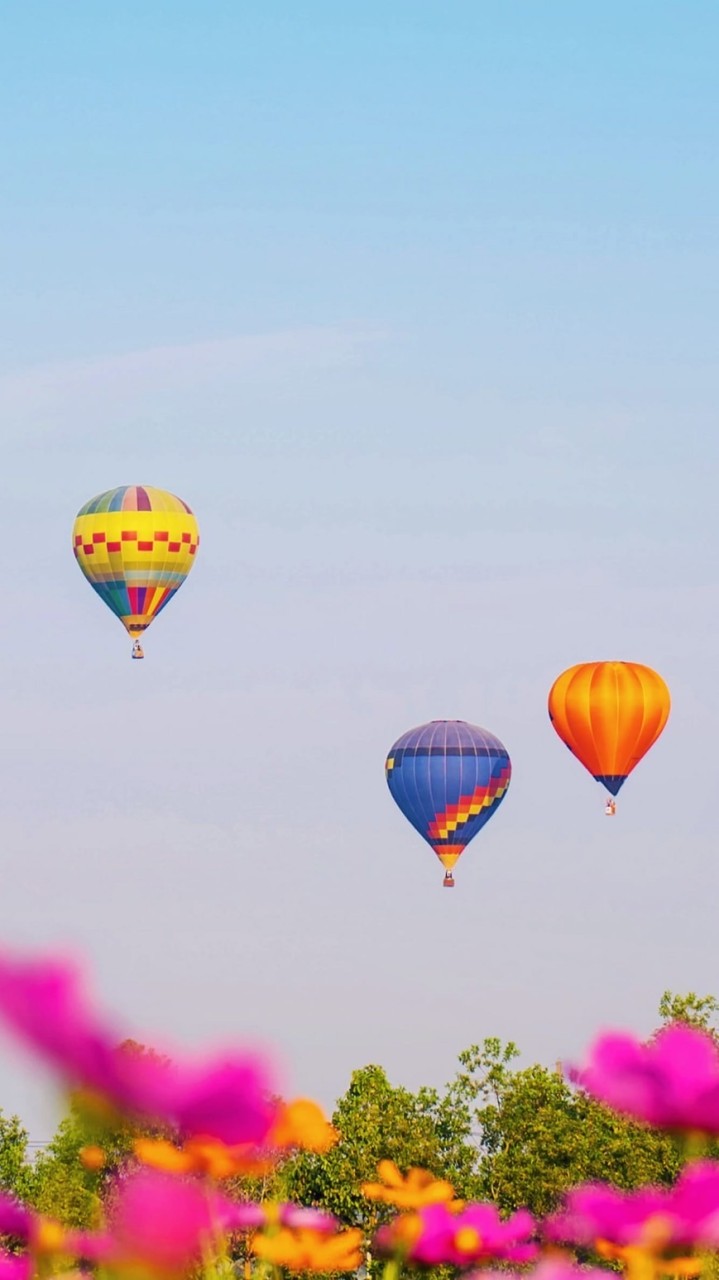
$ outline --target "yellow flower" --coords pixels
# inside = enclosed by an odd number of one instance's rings
[[[272,1234],[256,1236],[251,1244],[252,1251],[259,1257],[275,1266],[285,1267],[291,1271],[305,1271],[325,1273],[354,1271],[360,1266],[362,1259],[361,1249],[362,1233],[359,1229],[346,1230],[333,1235],[309,1229],[290,1230],[282,1229]]]
[[[318,1104],[310,1099],[301,1098],[281,1105],[279,1112],[267,1141],[269,1146],[282,1148],[297,1147],[317,1153],[325,1153],[338,1141],[339,1134],[327,1120]]]
[[[454,1200],[454,1191],[450,1183],[437,1179],[429,1171],[412,1167],[404,1178],[394,1161],[384,1160],[378,1164],[378,1174],[381,1182],[363,1184],[362,1191],[367,1198],[389,1204],[405,1210],[419,1209],[428,1205],[442,1203],[451,1204],[453,1208],[460,1208],[460,1202]]]
[[[458,1252],[468,1254],[476,1253],[479,1249],[481,1245],[481,1237],[475,1228],[465,1226],[459,1229],[454,1236],[454,1246]]]

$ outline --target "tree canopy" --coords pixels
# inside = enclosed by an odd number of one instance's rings
[[[599,1178],[622,1188],[674,1181],[685,1157],[673,1137],[621,1118],[567,1081],[558,1067],[520,1065],[517,1045],[489,1037],[461,1052],[455,1077],[443,1088],[421,1087],[416,1092],[390,1082],[382,1066],[370,1064],[353,1072],[347,1091],[338,1099],[332,1119],[340,1138],[326,1154],[292,1153],[260,1186],[238,1178],[227,1189],[237,1196],[284,1196],[328,1210],[345,1223],[372,1232],[386,1217],[386,1208],[361,1196],[361,1183],[374,1180],[379,1160],[392,1159],[402,1171],[418,1165],[451,1182],[460,1198],[489,1198],[505,1213],[524,1206],[540,1216],[553,1209],[569,1186]],[[29,1153],[28,1134],[17,1117],[0,1114],[0,1188],[15,1192],[43,1212],[76,1227],[92,1226],[105,1180],[131,1155],[130,1130],[97,1127],[92,1115],[76,1099],[48,1147],[33,1160]],[[665,992],[658,1005],[661,1024],[680,1020],[718,1037],[719,1002],[714,996]],[[82,1149],[100,1141],[106,1156],[102,1168],[88,1168],[81,1159]],[[128,1045],[133,1052],[148,1052],[140,1046]]]

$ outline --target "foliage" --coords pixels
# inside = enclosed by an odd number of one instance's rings
[[[33,1170],[28,1151],[28,1133],[16,1115],[8,1117],[0,1109],[0,1189],[14,1193],[21,1197],[29,1195],[33,1180]]]
[[[129,1158],[134,1138],[141,1136],[155,1136],[157,1128],[133,1124],[106,1108],[99,1108],[79,1093],[70,1099],[69,1113],[61,1122],[51,1142],[36,1160],[28,1190],[28,1200],[40,1212],[76,1229],[88,1229],[96,1225],[99,1217],[104,1189],[108,1181]],[[168,1060],[135,1040],[126,1040],[119,1046],[123,1052],[160,1062]],[[88,1147],[102,1148],[105,1160],[101,1168],[87,1168],[80,1155]]]
[[[413,1166],[428,1168],[441,1177],[446,1167],[446,1141],[438,1126],[436,1115],[436,1095],[429,1089],[415,1094],[403,1087],[391,1085],[383,1069],[375,1064],[354,1071],[348,1090],[338,1103],[332,1121],[340,1135],[339,1143],[324,1155],[302,1153],[289,1163],[285,1172],[285,1188],[291,1197],[303,1203],[316,1205],[334,1214],[345,1224],[362,1227],[368,1232],[391,1216],[386,1207],[367,1202],[360,1190],[360,1183],[374,1179],[379,1159],[391,1159],[403,1170]]]
[[[482,1165],[483,1193],[507,1211],[523,1206],[540,1216],[554,1210],[564,1192],[581,1181],[606,1180],[621,1188],[633,1188],[644,1182],[670,1182],[679,1170],[679,1157],[675,1142],[665,1135],[630,1122],[569,1085],[559,1072],[535,1065],[508,1076],[498,1100],[478,1110],[485,1158]]]
[[[122,1124],[112,1129],[88,1112],[79,1100],[72,1100],[68,1114],[61,1122],[50,1144],[38,1157],[35,1163],[29,1200],[39,1211],[77,1229],[88,1229],[96,1224],[102,1191],[106,1180],[129,1154],[131,1145],[131,1130]],[[105,1163],[100,1170],[86,1169],[80,1159],[83,1148],[100,1143],[105,1153]]]
[[[621,1188],[631,1189],[647,1182],[668,1184],[677,1176],[683,1158],[674,1138],[626,1119],[568,1083],[561,1070],[537,1065],[517,1068],[518,1046],[490,1037],[460,1053],[458,1073],[444,1091],[423,1087],[416,1094],[391,1084],[382,1068],[372,1065],[354,1072],[347,1092],[339,1101],[332,1120],[341,1135],[338,1145],[324,1157],[302,1153],[285,1166],[284,1188],[293,1198],[325,1208],[347,1225],[362,1225],[369,1231],[388,1216],[382,1206],[368,1206],[358,1189],[362,1181],[370,1179],[379,1158],[393,1159],[404,1172],[413,1165],[430,1168],[438,1177],[450,1180],[461,1198],[488,1197],[506,1213],[525,1206],[540,1217],[556,1208],[564,1192],[581,1181],[603,1179]],[[664,1021],[683,1020],[706,1028],[719,1005],[713,997],[679,996],[666,992],[659,1010]]]
[[[560,1067],[520,1066],[518,1046],[490,1037],[460,1053],[457,1073],[444,1090],[423,1086],[415,1092],[391,1083],[381,1066],[369,1065],[355,1071],[332,1117],[339,1141],[322,1155],[310,1150],[287,1149],[262,1175],[234,1175],[222,1188],[231,1199],[259,1203],[290,1201],[328,1211],[345,1227],[359,1227],[367,1241],[394,1216],[393,1204],[363,1196],[362,1183],[374,1181],[379,1161],[393,1161],[402,1173],[418,1166],[451,1183],[461,1200],[489,1200],[505,1216],[526,1207],[539,1219],[553,1212],[570,1188],[600,1179],[626,1191],[648,1183],[672,1186],[684,1165],[688,1152],[663,1131],[626,1119],[567,1081]],[[91,1230],[99,1226],[110,1178],[127,1165],[137,1136],[164,1137],[167,1131],[139,1126],[106,1106],[98,1111],[87,1096],[77,1095],[48,1148],[33,1163],[28,1156],[28,1136],[17,1118],[0,1115],[0,1188],[14,1192],[42,1213],[75,1229]],[[680,1022],[718,1036],[719,1002],[713,996],[664,992],[658,1009],[663,1025]],[[248,1272],[252,1269],[253,1232],[232,1243],[229,1257]],[[102,1147],[102,1167],[83,1161],[83,1148]],[[703,1150],[719,1156],[719,1141],[708,1136]],[[124,1049],[155,1059],[153,1053],[129,1041]]]
[[[715,1039],[719,1037],[719,1032],[714,1022],[719,1012],[719,1001],[712,995],[699,996],[693,991],[680,996],[667,989],[662,995],[659,1005],[659,1014],[664,1024],[679,1022],[708,1031]]]

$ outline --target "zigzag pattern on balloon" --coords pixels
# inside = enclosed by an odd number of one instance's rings
[[[489,731],[463,721],[433,721],[408,731],[394,743],[386,759],[387,784],[396,803],[409,821],[437,855],[447,871],[451,869],[466,847],[493,816],[506,794],[511,776],[511,762],[505,746]],[[444,884],[454,883],[450,876]]]
[[[511,770],[506,764],[498,777],[490,779],[488,785],[477,787],[471,795],[462,796],[456,804],[450,805],[442,812],[436,815],[434,820],[429,824],[428,835],[433,843],[446,840],[457,831],[457,828],[476,816],[485,808],[489,808],[502,798],[509,785]]]

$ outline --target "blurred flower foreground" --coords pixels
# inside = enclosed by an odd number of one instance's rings
[[[454,1183],[472,1184],[454,1145],[457,1176],[395,1159],[406,1123],[378,1106],[378,1068],[368,1068],[369,1092],[355,1091],[353,1129],[340,1110],[334,1127],[311,1099],[283,1100],[275,1094],[269,1062],[254,1053],[236,1049],[201,1061],[182,1061],[128,1039],[100,1018],[86,997],[80,975],[66,961],[0,955],[0,1021],[28,1052],[57,1074],[70,1106],[63,1133],[79,1176],[47,1182],[13,1160],[7,1120],[0,1145],[0,1188],[0,1222],[0,1280],[26,1280],[58,1274],[160,1280],[184,1277],[273,1278],[296,1273],[397,1277],[435,1271],[442,1276],[496,1272],[549,1280],[592,1280],[622,1271],[632,1280],[719,1274],[719,1162],[712,1159],[719,1135],[719,1050],[710,1029],[672,1019],[646,1043],[618,1033],[599,1036],[584,1065],[559,1074],[525,1072],[533,1101],[508,1140],[499,1136],[499,1113],[507,1126],[519,1095],[505,1073],[513,1050],[469,1051],[461,1060],[466,1070],[444,1100],[426,1090],[411,1104],[420,1139],[433,1112],[435,1139],[449,1152],[456,1129],[470,1129],[466,1095],[486,1098],[482,1116],[486,1146],[496,1155],[485,1197],[461,1197]],[[548,1211],[516,1204],[516,1184],[528,1167],[584,1171],[573,1186],[535,1177],[533,1199]],[[347,1179],[354,1150],[371,1128],[378,1148],[371,1177]],[[540,1126],[558,1098],[575,1127]],[[592,1134],[600,1135],[607,1181],[596,1177]],[[662,1175],[643,1185],[644,1168]],[[515,1202],[508,1208],[507,1187],[515,1185]],[[484,1073],[478,1085],[471,1071],[479,1065]]]

